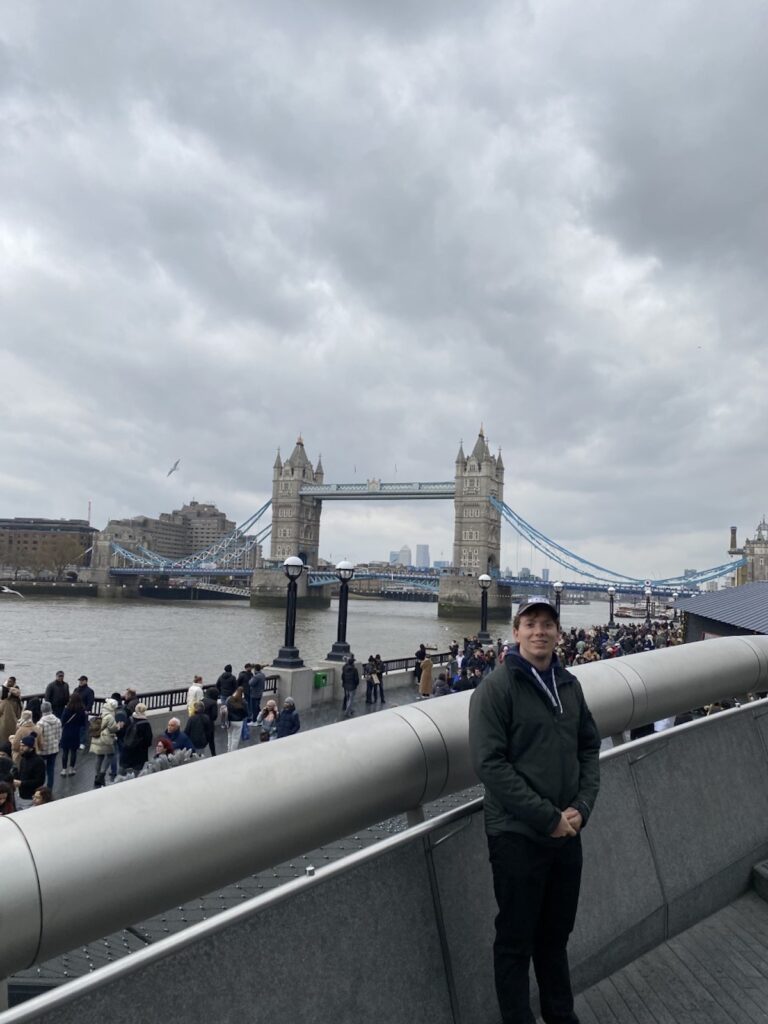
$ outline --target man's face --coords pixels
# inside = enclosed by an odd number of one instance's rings
[[[514,630],[514,637],[519,646],[520,654],[527,660],[536,666],[546,668],[550,663],[558,638],[558,627],[551,613],[545,608],[534,608],[521,615],[519,627]]]
[[[56,675],[56,679],[59,681],[63,681],[64,677],[64,673],[62,672],[57,672]]]
[[[176,722],[169,722],[167,729],[168,733],[174,734],[178,731],[179,727]]]

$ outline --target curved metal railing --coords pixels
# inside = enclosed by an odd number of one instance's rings
[[[467,739],[468,692],[392,709],[374,715],[313,730],[282,741],[253,747],[104,790],[97,790],[0,819],[0,857],[8,883],[0,907],[0,978],[185,901],[378,822],[474,784]],[[732,637],[650,652],[580,667],[576,670],[603,736],[608,735],[730,695],[768,690],[768,637]],[[137,863],[141,866],[141,884],[104,887],[93,884],[95,870],[116,879],[135,878]]]

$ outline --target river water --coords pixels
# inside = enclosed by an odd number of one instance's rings
[[[151,600],[103,601],[91,598],[25,599],[3,596],[0,600],[0,662],[6,663],[3,675],[16,675],[24,693],[40,691],[61,667],[71,684],[81,673],[87,675],[99,696],[131,684],[143,691],[187,685],[195,673],[202,675],[206,683],[215,681],[227,661],[238,671],[247,660],[270,664],[285,637],[283,609],[253,609],[245,602],[163,602]],[[437,619],[437,604],[403,602],[350,600],[347,638],[358,659],[378,652],[384,659],[411,656],[421,641],[444,652],[452,640],[477,632],[480,618],[466,621]],[[336,636],[338,608],[335,601],[328,610],[298,610],[296,640],[305,663],[310,666],[324,658]],[[563,605],[562,618],[564,628],[608,622],[608,603],[594,602],[588,606]],[[490,623],[491,635],[511,638],[511,624]]]

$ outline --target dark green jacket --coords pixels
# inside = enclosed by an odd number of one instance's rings
[[[512,831],[547,844],[562,842],[549,836],[567,806],[577,807],[585,825],[598,795],[600,737],[577,678],[554,661],[552,670],[539,674],[550,682],[553,670],[562,712],[552,702],[536,679],[530,665],[518,655],[512,654],[482,681],[472,695],[469,716],[469,741],[473,767],[485,787],[485,821],[487,833],[493,835]]]

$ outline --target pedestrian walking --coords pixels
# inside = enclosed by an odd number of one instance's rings
[[[147,718],[147,706],[140,701],[136,706],[124,734],[119,768],[122,775],[131,772],[138,775],[149,759],[149,751],[152,745],[152,727]]]

